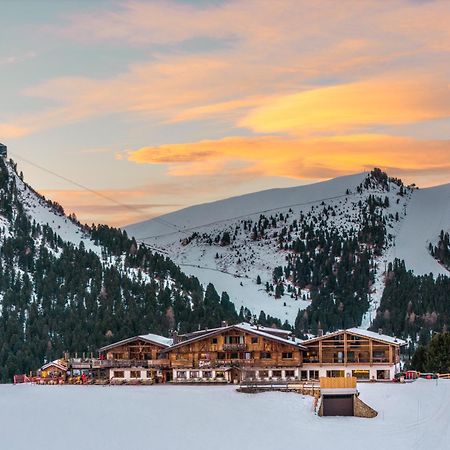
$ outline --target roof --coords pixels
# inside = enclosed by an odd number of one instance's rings
[[[200,340],[220,334],[227,331],[234,330],[242,331],[260,336],[270,340],[278,342],[287,345],[292,345],[302,349],[307,349],[301,345],[302,341],[296,338],[292,339],[284,338],[268,332],[269,328],[257,326],[242,322],[244,323],[217,328],[205,334],[202,334],[180,342],[166,349],[165,351],[169,351],[173,349],[181,347]]]
[[[354,327],[354,328],[339,330],[316,337],[308,340],[302,341],[303,345],[307,345],[310,343],[316,342],[325,338],[336,336],[344,332],[347,332],[354,335],[362,337],[371,338],[380,341],[395,345],[401,346],[406,345],[406,341],[398,338],[387,335],[374,332],[367,330]]]
[[[48,369],[48,368],[53,366],[63,371],[65,371],[67,370],[67,366],[60,363],[60,360],[56,360],[52,361],[43,365],[40,369],[41,371]]]
[[[142,340],[149,343],[165,348],[172,346],[173,341],[172,339],[159,335],[149,333],[145,335],[140,335],[129,338],[110,344],[99,349],[99,351],[106,351],[112,348],[122,345],[126,344],[135,340]]]

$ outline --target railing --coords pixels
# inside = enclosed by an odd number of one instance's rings
[[[225,351],[245,351],[247,348],[246,344],[238,343],[234,344],[224,344],[222,348],[224,352]]]
[[[95,369],[110,368],[122,368],[139,367],[146,368],[157,367],[170,364],[168,359],[144,360],[138,360],[134,359],[128,360],[124,359],[102,360],[98,359],[86,360],[82,360],[74,359],[69,361],[69,367],[76,369],[87,369],[91,368]]]

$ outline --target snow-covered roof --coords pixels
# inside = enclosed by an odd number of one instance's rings
[[[302,341],[296,338],[290,339],[286,337],[282,337],[272,333],[269,333],[268,330],[273,330],[270,328],[257,326],[242,322],[244,323],[217,328],[208,332],[180,342],[165,350],[170,351],[171,349],[180,347],[205,338],[211,337],[230,330],[237,330],[258,335],[267,339],[288,345],[293,345],[302,349],[307,349],[302,346]]]
[[[173,340],[169,338],[159,335],[149,333],[145,335],[140,335],[132,337],[110,344],[99,349],[99,351],[106,351],[110,349],[133,341],[138,339],[143,340],[149,343],[157,345],[163,348],[171,347]]]
[[[60,360],[56,360],[52,361],[43,365],[40,369],[42,372],[50,367],[55,367],[63,371],[65,371],[67,370],[67,366],[61,363]]]
[[[387,343],[401,346],[406,345],[406,341],[395,337],[355,327],[348,329],[342,330],[338,330],[334,332],[329,333],[303,341],[302,342],[303,345],[307,345],[310,343],[316,342],[320,340],[338,335],[345,332],[359,336],[364,337],[370,338]]]
[[[171,346],[173,342],[173,339],[169,338],[159,335],[149,333],[149,334],[138,336],[142,339],[153,342],[154,343],[159,343],[160,345]]]
[[[391,336],[367,330],[355,327],[353,328],[347,329],[347,333],[348,332],[362,336],[375,339],[382,340],[389,343],[400,345],[406,345],[406,341],[403,340],[396,337]]]

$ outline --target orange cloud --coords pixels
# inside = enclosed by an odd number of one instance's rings
[[[141,164],[163,164],[168,166],[169,175],[177,176],[212,175],[221,171],[226,166],[228,172],[251,175],[288,177],[302,179],[323,179],[369,169],[377,166],[390,170],[394,176],[398,170],[412,182],[420,182],[424,185],[431,185],[437,180],[450,180],[450,141],[421,141],[405,137],[366,134],[356,135],[301,139],[296,137],[286,138],[275,136],[253,137],[237,137],[155,147],[145,147],[128,153],[128,160]]]
[[[13,139],[21,137],[31,133],[31,129],[12,124],[4,123],[0,123],[0,136],[4,139]]]
[[[450,91],[447,82],[436,79],[425,78],[401,79],[376,79],[310,90],[277,98],[269,103],[251,111],[238,124],[258,132],[270,133],[279,132],[290,132],[311,133],[319,131],[334,132],[382,124],[397,125],[441,118],[450,117]]]

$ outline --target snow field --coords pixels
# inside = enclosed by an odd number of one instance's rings
[[[3,426],[1,449],[24,450],[30,448],[45,448],[49,450],[59,450],[62,446],[67,450],[115,450],[149,448],[161,450],[208,449],[223,450],[232,448],[250,450],[270,450],[286,448],[352,450],[377,450],[381,448],[447,450],[450,437],[450,413],[448,409],[450,397],[450,381],[442,380],[436,381],[420,380],[414,383],[402,385],[392,383],[360,384],[361,399],[378,411],[378,417],[371,419],[332,417],[320,418],[313,413],[312,398],[290,393],[239,394],[233,386],[173,386],[167,385],[143,387],[127,386],[106,387],[94,386],[62,386],[0,385],[0,422]]]

